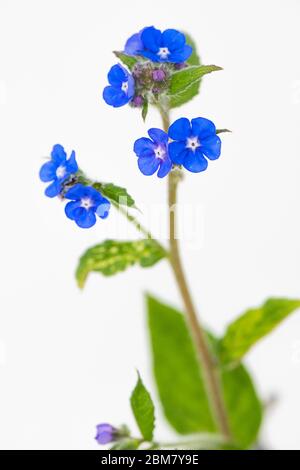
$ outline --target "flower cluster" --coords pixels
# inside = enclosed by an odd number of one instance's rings
[[[145,175],[153,175],[158,169],[157,176],[161,178],[167,175],[172,168],[173,164],[182,166],[189,171],[196,173],[206,170],[208,164],[207,159],[214,160],[220,156],[221,150],[221,141],[219,137],[216,133],[216,128],[213,122],[203,117],[198,117],[190,121],[186,118],[181,118],[177,120],[169,127],[168,134],[159,129],[149,129],[148,133],[150,138],[141,138],[135,141],[134,147],[134,151],[138,158],[138,166],[141,172]]]
[[[65,205],[65,212],[67,217],[75,222],[80,228],[91,228],[96,222],[96,215],[103,219],[108,216],[110,208],[110,202],[98,191],[91,186],[88,186],[78,182],[78,164],[77,164],[74,150],[68,160],[64,149],[61,145],[57,144],[52,149],[50,161],[43,164],[40,170],[40,179],[44,182],[52,182],[45,190],[46,196],[51,197],[59,196],[63,199],[71,200]]]
[[[117,64],[112,67],[108,74],[108,78],[109,86],[105,87],[103,93],[103,98],[106,103],[114,107],[120,107],[130,102],[135,108],[142,106],[146,100],[157,99],[158,95],[164,92],[168,87],[168,80],[171,72],[175,69],[180,68],[185,66],[185,61],[192,55],[192,47],[186,43],[185,35],[178,31],[173,29],[168,29],[162,32],[152,26],[143,29],[129,38],[125,44],[124,53],[138,59],[132,70],[132,75],[121,65]]]

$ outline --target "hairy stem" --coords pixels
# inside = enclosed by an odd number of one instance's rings
[[[172,170],[169,175],[168,187],[169,223],[170,253],[170,263],[184,304],[188,322],[202,368],[205,383],[213,415],[221,433],[226,438],[230,439],[230,431],[221,386],[220,380],[215,359],[208,344],[205,331],[198,319],[196,311],[189,289],[184,272],[180,255],[178,243],[176,236],[176,210],[178,182],[180,181],[180,176],[177,171]],[[169,126],[169,116],[167,112],[161,111],[164,129],[167,133]]]

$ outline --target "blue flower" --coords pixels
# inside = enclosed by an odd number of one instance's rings
[[[73,150],[70,157],[67,161],[67,156],[63,146],[57,144],[53,146],[51,154],[51,160],[43,165],[40,170],[39,174],[40,178],[43,182],[48,182],[52,181],[52,183],[46,188],[45,192],[46,196],[51,197],[55,197],[61,192],[62,188],[62,183],[67,180],[70,176],[78,171],[78,166],[75,157],[75,153]]]
[[[163,130],[152,128],[147,131],[150,138],[141,138],[135,141],[134,147],[134,151],[138,157],[138,166],[141,172],[145,175],[153,175],[158,170],[157,176],[161,178],[165,176],[170,172],[172,165],[168,152],[168,136]]]
[[[75,221],[78,226],[82,228],[88,228],[92,226],[96,223],[96,213],[100,218],[104,219],[108,216],[110,208],[110,202],[100,194],[101,193],[92,187],[83,185],[78,183],[68,190],[65,195],[65,198],[72,201],[68,202],[65,208],[65,212],[68,218]]]
[[[169,154],[171,159],[174,164],[182,165],[188,170],[195,173],[203,171],[207,168],[208,164],[206,158],[213,160],[219,158],[221,151],[221,140],[216,134],[216,128],[213,122],[204,118],[200,117],[191,120],[191,122],[186,118],[181,118],[175,121],[170,127],[168,133],[170,138],[174,141],[169,144]]]
[[[111,425],[107,423],[102,423],[96,426],[96,434],[95,438],[98,443],[99,444],[104,445],[114,441],[117,434],[117,429],[115,428]]]
[[[186,40],[185,35],[174,29],[168,29],[163,32],[159,31],[152,26],[144,29],[141,33],[140,39],[142,43],[143,47],[138,53],[154,62],[160,62],[181,63],[186,61],[192,53],[192,47],[186,44]]]
[[[119,107],[124,105],[131,101],[134,95],[135,87],[134,79],[130,73],[122,66],[116,63],[110,70],[108,74],[108,81],[110,85],[104,88],[103,93],[103,98],[108,105],[115,107]]]

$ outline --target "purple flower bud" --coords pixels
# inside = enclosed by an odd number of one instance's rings
[[[114,441],[116,437],[117,433],[117,429],[115,428],[111,425],[107,423],[102,423],[96,426],[96,428],[97,432],[95,438],[99,445],[104,445]]]
[[[157,69],[153,71],[152,76],[154,81],[163,81],[166,77],[166,76],[165,72],[161,69]]]
[[[184,63],[177,63],[175,64],[175,68],[176,70],[180,70],[185,68],[188,67],[188,64],[183,62]]]
[[[143,101],[144,101],[142,97],[143,96],[136,95],[138,96],[135,96],[132,102],[134,106],[139,107],[143,105]]]

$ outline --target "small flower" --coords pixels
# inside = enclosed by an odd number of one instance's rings
[[[78,166],[75,157],[75,153],[73,150],[68,161],[67,156],[63,146],[57,144],[53,146],[51,154],[51,160],[42,165],[39,173],[40,179],[44,182],[53,182],[45,189],[45,195],[49,197],[54,197],[58,195],[61,191],[63,186],[63,182],[70,178],[71,175],[75,174],[78,170]]]
[[[82,228],[91,228],[96,222],[96,213],[100,218],[104,219],[108,216],[110,208],[110,202],[100,194],[101,193],[92,187],[83,185],[78,183],[67,191],[64,198],[72,200],[68,202],[65,208],[65,212],[68,218],[75,221],[78,226]]]
[[[152,128],[147,131],[150,138],[141,138],[135,141],[134,147],[134,151],[138,157],[138,166],[141,172],[145,175],[153,175],[158,170],[157,176],[161,178],[167,175],[173,166],[168,154],[168,136],[163,130]]]
[[[107,423],[102,423],[96,426],[96,434],[95,438],[98,443],[98,444],[103,445],[107,444],[116,440],[117,434],[117,429],[115,428],[111,425]]]
[[[158,62],[181,63],[186,61],[192,53],[192,47],[186,44],[186,40],[185,35],[174,29],[168,29],[163,32],[153,27],[148,27],[143,30],[140,37],[143,47],[143,49],[138,53],[154,62]]]
[[[122,66],[116,63],[110,70],[108,74],[108,81],[110,85],[104,88],[103,93],[103,98],[108,105],[115,107],[119,107],[124,105],[131,101],[134,95],[135,86],[134,79],[130,73]]]
[[[182,165],[188,170],[195,173],[203,171],[207,168],[208,164],[206,158],[213,160],[219,158],[221,150],[221,140],[216,134],[216,128],[213,122],[204,118],[200,117],[191,120],[191,124],[187,118],[181,118],[175,121],[170,127],[168,133],[170,138],[174,141],[169,144],[169,154],[171,159],[174,164]]]

